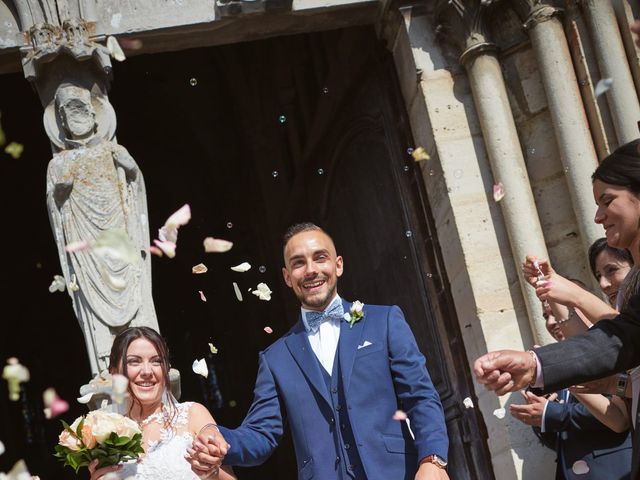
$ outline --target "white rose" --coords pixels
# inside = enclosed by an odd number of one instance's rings
[[[139,426],[136,422],[131,419],[127,417],[123,417],[121,422],[118,424],[116,432],[119,436],[124,437],[132,438],[136,434],[142,433]]]
[[[363,303],[359,301],[355,301],[352,305],[350,310],[354,313],[361,313],[363,310],[364,305]]]
[[[88,412],[84,423],[90,425],[93,435],[98,443],[103,443],[108,439],[112,432],[116,432],[118,425],[121,421],[122,416],[111,412],[107,412],[99,410]]]

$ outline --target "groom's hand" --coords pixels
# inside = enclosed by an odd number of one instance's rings
[[[449,480],[449,477],[445,469],[438,466],[432,463],[425,462],[420,465],[415,477],[415,480]]]
[[[188,451],[186,458],[191,465],[192,471],[201,478],[206,478],[217,475],[220,466],[228,450],[229,446],[222,435],[215,426],[203,428],[194,441],[192,447]]]

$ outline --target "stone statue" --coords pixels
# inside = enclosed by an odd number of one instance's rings
[[[93,373],[96,374],[108,367],[108,357],[113,337],[120,329],[130,326],[147,325],[159,331],[151,294],[151,269],[148,248],[150,242],[144,180],[137,164],[124,147],[113,141],[115,129],[115,114],[105,95],[93,94],[86,88],[70,84],[62,84],[57,88],[54,99],[45,110],[45,128],[53,143],[61,149],[49,163],[47,175],[47,206],[63,272],[67,285],[75,280],[79,289],[69,289],[75,313],[83,330]],[[132,263],[108,255],[100,255],[94,251],[67,252],[64,247],[73,242],[95,240],[101,232],[112,229],[125,230],[140,254],[140,261]]]

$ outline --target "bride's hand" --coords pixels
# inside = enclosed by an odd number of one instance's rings
[[[122,465],[109,466],[98,469],[96,469],[98,463],[97,459],[91,462],[88,466],[89,471],[91,475],[89,480],[101,480],[103,476],[109,473],[118,471],[122,469]]]

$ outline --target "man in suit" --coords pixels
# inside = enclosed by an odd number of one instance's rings
[[[360,316],[352,304],[337,295],[337,281],[343,272],[343,262],[328,234],[314,224],[304,223],[292,226],[284,236],[284,280],[301,302],[300,319],[290,331],[260,354],[253,404],[241,426],[235,429],[219,427],[219,431],[230,445],[223,462],[230,465],[251,466],[263,463],[276,448],[288,421],[295,447],[299,479],[332,480],[404,480],[433,480],[448,479],[446,471],[448,440],[442,407],[412,333],[398,306],[365,305]],[[213,427],[199,435],[197,443],[205,444],[209,451],[197,453],[194,471],[198,472],[197,465],[213,465],[221,453],[206,437]],[[393,420],[395,410],[403,410],[411,422]]]
[[[529,391],[522,392],[527,404],[512,404],[510,408],[512,416],[526,424],[531,425],[535,433],[544,445],[557,452],[556,480],[565,480],[574,478],[593,479],[628,480],[630,476],[632,452],[630,431],[618,433],[603,424],[565,388],[547,397],[538,396]],[[550,308],[542,306],[547,330],[559,342],[564,341],[565,337]],[[587,463],[590,472],[577,476],[573,470],[574,463],[581,460]]]

